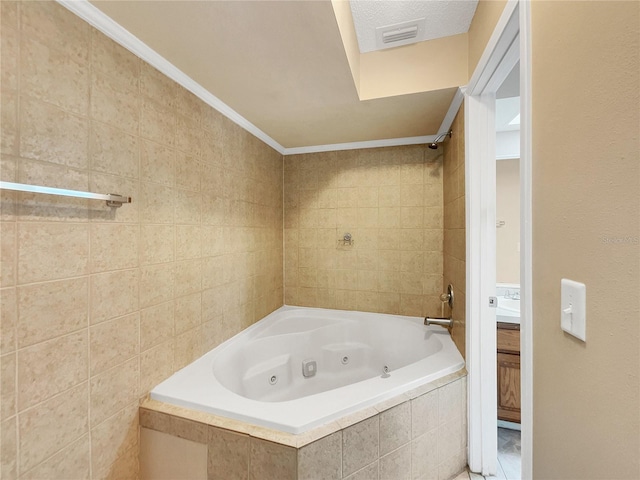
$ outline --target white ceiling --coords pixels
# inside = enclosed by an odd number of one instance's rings
[[[495,115],[496,131],[500,132],[520,130],[520,70],[518,62],[498,89],[496,96],[496,106]]]
[[[382,49],[376,43],[376,28],[388,26],[424,18],[424,30],[412,41],[417,42],[455,35],[467,32],[476,9],[478,0],[350,0],[351,9],[354,21],[360,52],[365,53]]]
[[[516,97],[511,97],[499,99],[496,100],[495,121],[497,132],[520,130],[520,96]]]
[[[91,0],[92,4],[215,97],[286,149],[335,144],[436,135],[456,91],[456,87],[360,101],[351,72],[332,5],[329,0],[313,1],[117,1]],[[457,2],[434,2],[447,4],[457,12]]]
[[[520,93],[520,66],[518,61],[502,84],[498,89],[496,93],[496,97],[497,99],[513,97],[519,97]]]

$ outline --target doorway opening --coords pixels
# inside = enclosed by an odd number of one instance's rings
[[[532,439],[532,377],[531,280],[532,276],[531,247],[531,114],[529,11],[529,2],[508,2],[492,36],[465,92],[466,179],[467,245],[467,362],[469,373],[469,468],[488,477],[498,474],[498,420],[499,400],[513,412],[516,402],[500,398],[497,372],[499,349],[497,330],[498,311],[498,293],[502,294],[504,307],[519,301],[520,331],[510,336],[519,340],[519,369],[510,364],[506,372],[513,377],[511,388],[520,390],[521,460],[520,478],[531,479]],[[519,176],[520,221],[519,236],[520,250],[513,261],[519,263],[519,288],[507,291],[498,289],[496,250],[498,225],[501,220],[496,214],[496,167],[497,149],[496,126],[496,99],[499,89],[519,62],[519,77],[520,103]],[[513,439],[509,438],[502,443],[504,447]],[[516,377],[515,370],[520,372],[520,382]],[[514,116],[509,122],[516,123]]]
[[[496,290],[497,303],[496,316],[497,340],[497,466],[496,477],[500,479],[517,480],[521,479],[521,411],[520,338],[520,178],[520,70],[518,61],[496,92],[495,118],[496,140]]]

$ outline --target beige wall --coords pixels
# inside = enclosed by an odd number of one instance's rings
[[[496,165],[496,218],[498,222],[502,221],[506,224],[496,229],[496,282],[501,283],[507,283],[520,284],[520,254],[519,250],[520,236],[520,194],[519,159],[510,159],[508,160],[497,160]]]
[[[2,478],[132,478],[136,475],[138,458],[138,401],[150,388],[209,349],[282,304],[282,157],[54,2],[2,2],[2,105],[2,180],[129,195],[134,202],[112,211],[101,202],[2,191],[1,201],[1,386]]]
[[[468,51],[468,73],[469,77],[473,76],[475,70],[487,44],[507,3],[506,0],[479,0],[477,7],[468,32],[468,40],[469,44]]]
[[[640,337],[640,287],[639,208],[640,174],[639,141],[640,123],[639,74],[640,4],[636,2],[532,2],[533,167],[534,405],[534,479],[636,479],[640,477]],[[569,278],[586,284],[587,298],[586,344],[560,330],[560,278]]]
[[[360,54],[359,96],[360,100],[366,100],[455,88],[468,83],[467,59],[468,39],[467,33],[463,33],[408,45]]]
[[[439,295],[442,288],[443,201],[442,186],[442,150],[429,150],[424,145],[300,155],[285,157],[285,304],[299,305],[411,315],[440,315]],[[353,246],[339,246],[338,241],[346,231],[353,234]]]
[[[416,43],[399,47],[360,54],[354,22],[349,2],[345,0],[332,0],[332,5],[346,55],[359,99],[363,101],[417,93],[451,89],[468,83],[468,34],[464,33]],[[437,70],[432,67],[438,65]]]
[[[466,320],[466,278],[465,195],[465,149],[464,126],[464,104],[457,114],[451,126],[452,136],[442,144],[444,152],[443,171],[444,227],[444,250],[443,255],[444,265],[443,292],[446,291],[447,285],[452,284],[454,291],[454,306],[453,311],[447,310],[447,315],[451,315],[454,321],[452,337],[462,355],[465,356]]]

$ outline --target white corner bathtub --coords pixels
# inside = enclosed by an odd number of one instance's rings
[[[237,335],[223,343],[154,388],[150,394],[153,399],[290,433],[297,434],[408,391],[459,370],[464,366],[464,361],[446,330],[437,326],[423,326],[423,318],[284,306]],[[303,363],[316,372],[314,376],[303,376]]]

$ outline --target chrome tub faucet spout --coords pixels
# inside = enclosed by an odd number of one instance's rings
[[[432,317],[426,316],[424,320],[424,325],[428,326],[429,325],[437,325],[445,327],[450,331],[453,327],[453,322],[454,322],[452,318],[442,318]]]

